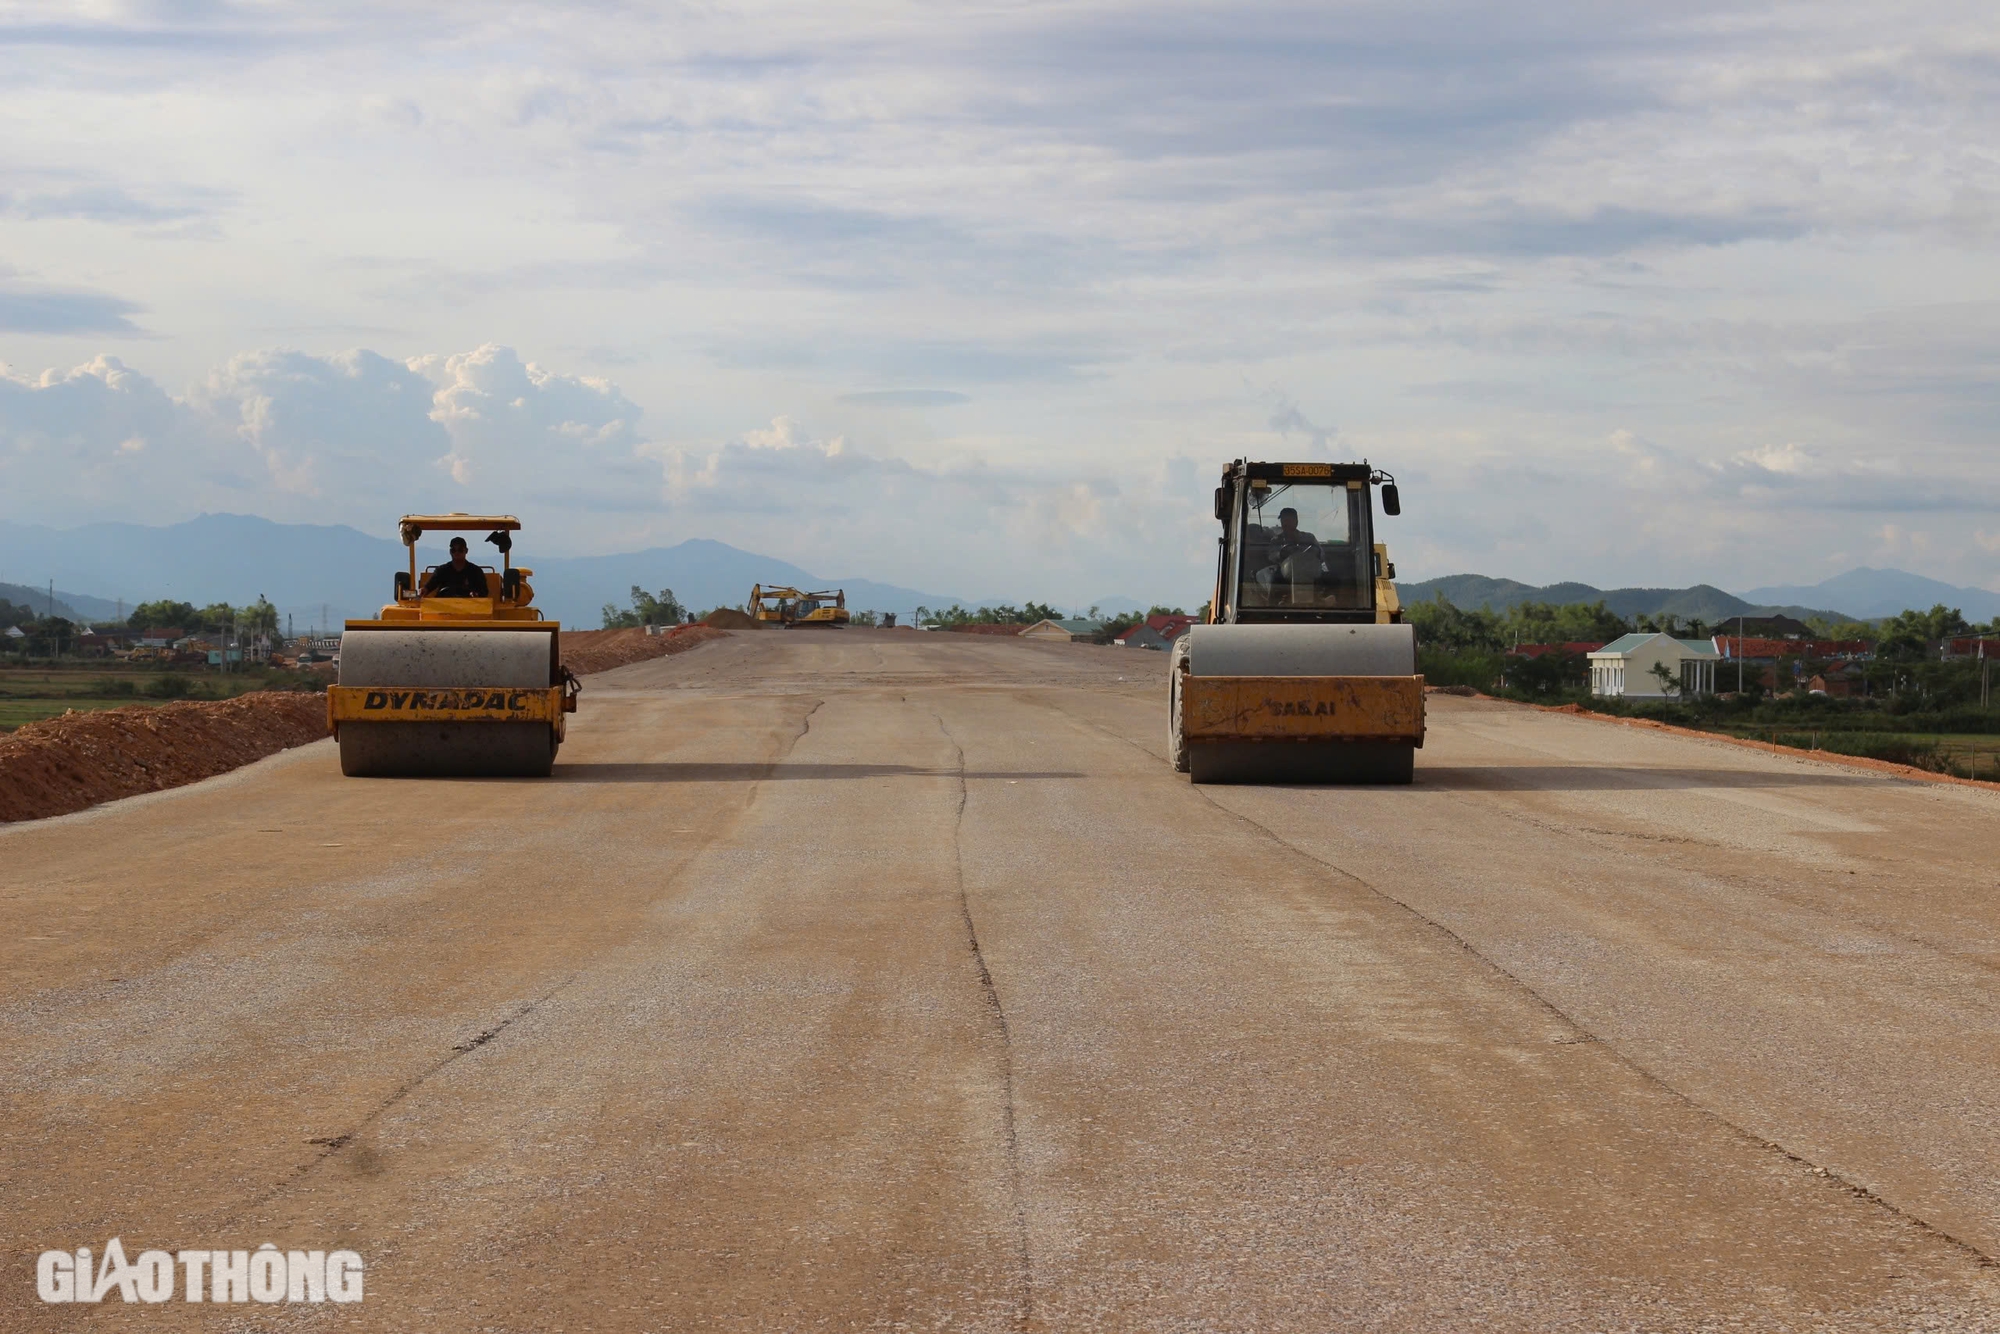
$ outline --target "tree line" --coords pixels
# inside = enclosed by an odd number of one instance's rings
[[[1589,680],[1585,654],[1553,652],[1530,658],[1510,655],[1517,646],[1609,642],[1632,632],[1664,633],[1681,638],[1704,640],[1734,631],[1728,619],[1717,623],[1671,615],[1623,617],[1600,602],[1584,604],[1522,603],[1503,612],[1457,607],[1442,595],[1404,608],[1405,618],[1417,628],[1421,667],[1429,683],[1539,695],[1584,690]],[[2000,619],[1983,627],[1970,622],[1959,609],[1938,604],[1927,610],[1910,609],[1876,623],[1820,617],[1805,620],[1817,640],[1858,641],[1869,645],[1871,660],[1857,667],[1866,691],[1893,699],[1907,694],[1931,700],[1977,698],[1971,683],[1979,668],[1939,661],[1939,642],[1983,634],[2000,635]],[[1802,653],[1780,654],[1779,677],[1808,674],[1821,664]],[[1745,688],[1760,694],[1763,687],[1746,681]]]

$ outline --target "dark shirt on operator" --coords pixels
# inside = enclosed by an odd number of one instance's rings
[[[423,589],[424,597],[488,597],[488,587],[484,571],[469,562],[461,569],[450,563],[437,566],[426,580]]]

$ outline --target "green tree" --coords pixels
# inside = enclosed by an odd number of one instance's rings
[[[933,609],[921,605],[915,608],[913,623],[935,627],[948,627],[960,625],[1031,625],[1043,620],[1059,620],[1064,618],[1062,610],[1051,604],[1029,601],[1022,607],[1005,604],[968,609],[958,603],[943,609]],[[1097,609],[1092,607],[1093,618]]]
[[[1917,662],[1930,660],[1934,655],[1932,645],[1938,640],[1968,635],[1973,630],[1959,609],[1937,604],[1928,611],[1907,610],[1882,622],[1876,649],[1876,657],[1893,662]]]
[[[1457,608],[1440,592],[1429,600],[1414,604],[1405,609],[1405,619],[1415,627],[1419,641],[1426,648],[1446,653],[1479,652],[1490,653],[1498,651],[1513,641],[1505,633],[1499,617],[1484,609],[1473,610]]]
[[[1656,662],[1652,665],[1651,673],[1659,685],[1663,694],[1670,699],[1677,699],[1681,692],[1682,684],[1679,675],[1662,662]]]
[[[261,593],[256,603],[241,609],[238,618],[239,629],[251,636],[261,634],[275,638],[278,630],[279,616],[276,607]]]
[[[662,589],[657,596],[648,593],[639,586],[630,586],[631,608],[622,610],[614,604],[605,604],[602,609],[602,621],[604,629],[632,628],[657,625],[678,625],[687,619],[686,609],[677,599],[671,589]]]
[[[235,607],[225,602],[218,602],[203,608],[195,613],[195,623],[205,630],[212,630],[220,634],[234,629],[238,613]]]
[[[1608,642],[1632,631],[1632,625],[1600,602],[1589,604],[1557,604],[1526,602],[1511,608],[1499,622],[1498,631],[1504,644],[1559,644],[1573,642]]]
[[[198,614],[196,608],[190,603],[163,599],[139,604],[128,618],[127,625],[133,629],[146,629],[162,627],[191,628],[195,625]]]
[[[29,651],[51,657],[58,656],[67,649],[73,648],[78,627],[73,622],[61,617],[45,617],[24,628],[27,632]]]
[[[1878,634],[1877,627],[1867,622],[1820,616],[1808,617],[1805,622],[1817,638],[1828,640],[1857,640],[1873,642]],[[1718,628],[1719,633],[1735,634],[1735,625],[1729,621],[1724,621]]]

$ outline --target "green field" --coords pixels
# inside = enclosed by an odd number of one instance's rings
[[[133,668],[120,663],[0,668],[0,732],[8,732],[24,724],[63,714],[67,710],[89,711],[128,705],[158,705],[176,699],[225,699],[270,685],[288,685],[298,680],[297,673],[252,671],[220,673],[186,669]]]
[[[1881,759],[1933,771],[2000,782],[2000,735],[1871,729],[1821,728],[1793,725],[1713,726],[1701,729],[1792,748]]]

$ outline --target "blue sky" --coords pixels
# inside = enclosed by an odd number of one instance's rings
[[[711,536],[821,570],[971,593],[1081,601],[1112,592],[1198,603],[1213,559],[1205,493],[1229,457],[1367,457],[1401,478],[1406,514],[1385,533],[1406,578],[1462,571],[1619,584],[1812,582],[1857,564],[1896,565],[1960,583],[2000,586],[2000,263],[2000,30],[1983,4],[1716,5],[1230,4],[402,5],[11,3],[0,14],[0,519],[171,521],[214,509],[387,530],[406,507],[510,508],[548,550],[584,554]]]

